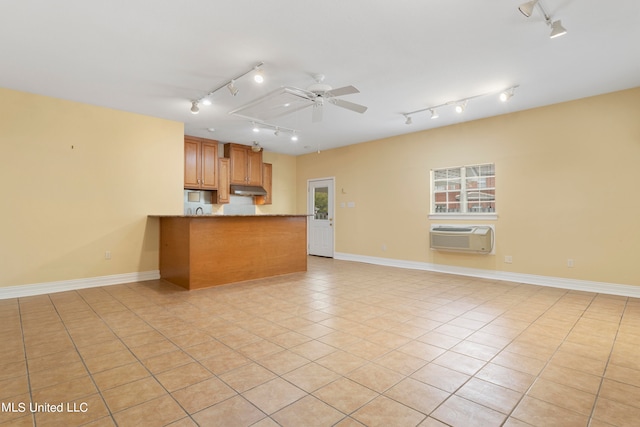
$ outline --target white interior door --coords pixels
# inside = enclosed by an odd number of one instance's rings
[[[308,186],[308,202],[310,218],[309,221],[309,254],[318,256],[333,257],[334,253],[334,229],[333,225],[334,211],[334,181],[332,177],[327,179],[310,180]]]

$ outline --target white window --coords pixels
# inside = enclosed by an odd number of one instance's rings
[[[450,214],[455,215],[472,214],[495,214],[495,169],[494,164],[475,165],[431,170],[431,214]]]

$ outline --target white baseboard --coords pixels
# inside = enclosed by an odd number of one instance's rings
[[[5,299],[22,297],[46,294],[73,290],[120,284],[142,281],[160,279],[160,274],[159,270],[154,270],[150,271],[129,273],[70,280],[32,284],[4,287],[0,288],[0,300]]]
[[[488,279],[530,284],[551,287],[622,296],[640,298],[640,286],[590,281],[516,273],[460,267],[437,264],[358,255],[335,252],[334,259],[352,261],[394,267],[429,271],[475,277]]]

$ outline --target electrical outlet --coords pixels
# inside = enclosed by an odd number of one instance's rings
[[[567,262],[567,267],[569,268],[573,268],[574,266],[574,260],[572,259],[568,259]]]
[[[508,255],[510,256],[505,256],[504,258],[504,262],[510,264],[512,263],[512,256]]]
[[[111,260],[111,251],[105,251],[105,255],[104,256],[105,260]]]

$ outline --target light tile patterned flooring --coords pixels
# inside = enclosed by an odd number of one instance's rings
[[[0,425],[37,426],[283,426],[518,426],[639,426],[640,418],[640,303],[637,299],[440,274],[310,257],[308,272],[190,292],[161,281],[127,284],[0,301]],[[30,402],[64,404],[65,412],[30,412]],[[79,412],[66,412],[68,403]]]

